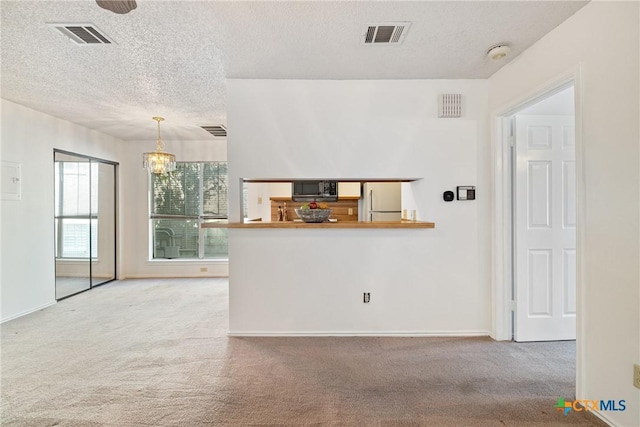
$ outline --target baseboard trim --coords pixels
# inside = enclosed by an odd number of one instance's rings
[[[65,274],[63,275],[57,275],[56,278],[64,277],[81,278],[85,278],[89,279],[89,276],[86,274]],[[95,275],[95,274],[91,277],[96,278],[105,279],[113,277],[113,275]]]
[[[121,275],[118,280],[133,279],[166,279],[189,278],[198,278],[202,279],[211,278],[228,278],[228,275],[223,274],[217,275],[185,274],[136,274],[132,275]]]
[[[611,420],[606,417],[602,412],[598,411],[591,411],[588,413],[592,414],[600,419],[608,425],[611,426],[616,426],[616,424]]]
[[[32,313],[38,311],[56,304],[58,302],[56,301],[52,301],[41,306],[22,312],[9,317],[5,319],[0,320],[0,324],[13,320],[18,318]]]
[[[468,337],[489,336],[489,331],[434,331],[430,332],[426,331],[335,331],[315,331],[311,332],[301,331],[229,331],[227,336],[234,337],[305,337],[342,336],[358,336],[381,337]]]

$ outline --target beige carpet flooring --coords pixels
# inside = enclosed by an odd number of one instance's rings
[[[488,338],[384,338],[373,337],[267,338],[228,338],[228,282],[224,279],[177,279],[173,280],[134,280],[114,282],[68,299],[46,309],[1,325],[1,422],[3,426],[217,426],[271,425],[388,426],[548,426],[605,425],[591,414],[572,412],[565,416],[552,408],[559,397],[574,399],[575,342],[529,343],[494,342]]]

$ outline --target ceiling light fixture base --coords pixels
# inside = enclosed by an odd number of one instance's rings
[[[505,58],[509,54],[511,49],[508,45],[504,44],[500,44],[490,47],[487,51],[487,57],[492,60],[499,60]]]
[[[117,14],[125,14],[137,8],[136,0],[96,0],[96,2],[102,9],[108,10]]]

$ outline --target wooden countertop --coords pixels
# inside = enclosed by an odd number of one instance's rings
[[[233,228],[252,229],[256,228],[273,229],[312,228],[337,229],[407,229],[418,229],[435,228],[435,223],[422,221],[386,221],[366,222],[352,221],[312,223],[307,223],[295,221],[275,222],[249,221],[251,222],[221,224],[223,223],[203,223],[201,228]]]

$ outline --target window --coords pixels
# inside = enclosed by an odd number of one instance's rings
[[[150,220],[153,255],[154,259],[224,258],[228,257],[227,228],[201,228],[203,222],[219,222],[226,223],[228,219],[227,199],[228,177],[226,162],[211,162],[209,163],[178,163],[176,171],[166,174],[150,174]]]
[[[56,258],[98,258],[98,238],[97,234],[98,226],[98,220],[97,216],[98,210],[98,190],[97,167],[92,167],[90,162],[60,161],[55,163],[55,194],[56,200],[55,219]]]

